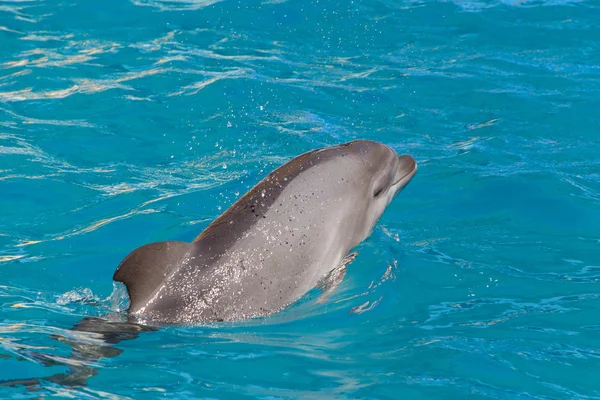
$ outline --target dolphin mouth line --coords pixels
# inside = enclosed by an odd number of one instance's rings
[[[408,183],[416,173],[418,168],[417,164],[415,163],[412,169],[404,175],[397,180],[397,181],[392,184],[392,186],[395,186],[403,183],[404,182]]]

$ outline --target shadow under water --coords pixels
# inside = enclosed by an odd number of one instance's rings
[[[117,357],[124,351],[114,346],[122,341],[135,339],[143,332],[157,331],[157,327],[146,326],[131,322],[113,321],[97,317],[85,317],[68,331],[75,334],[70,337],[63,335],[51,335],[52,338],[71,346],[72,353],[67,362],[61,362],[54,358],[50,358],[39,353],[35,356],[41,364],[47,367],[51,367],[59,365],[66,365],[70,369],[65,373],[60,373],[41,378],[32,378],[0,381],[0,386],[25,386],[30,390],[38,390],[42,388],[42,382],[44,381],[70,387],[87,385],[87,380],[98,374],[98,369],[94,367],[96,361],[106,358]]]

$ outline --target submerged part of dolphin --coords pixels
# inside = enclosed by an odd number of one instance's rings
[[[216,321],[232,321],[264,316],[277,312],[300,298],[333,270],[340,265],[351,249],[367,237],[394,196],[410,182],[417,169],[416,161],[409,155],[398,156],[389,146],[371,141],[359,140],[337,146],[311,151],[295,158],[273,171],[215,220],[191,243],[172,241],[147,244],[133,251],[118,266],[113,279],[126,285],[130,300],[129,315],[136,320],[148,323],[186,323]]]
[[[25,386],[31,391],[41,390],[46,384],[56,384],[66,387],[86,386],[88,379],[98,374],[98,360],[105,358],[115,357],[122,353],[122,350],[114,346],[122,341],[136,339],[141,332],[153,331],[157,328],[121,321],[114,321],[93,317],[86,317],[81,320],[70,330],[68,335],[62,334],[51,335],[51,337],[72,347],[72,354],[68,357],[53,357],[39,352],[29,351],[29,357],[47,367],[63,366],[67,368],[66,372],[40,378],[36,378],[5,380],[0,380],[0,386]]]

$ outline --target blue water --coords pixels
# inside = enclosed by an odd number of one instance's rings
[[[66,373],[77,364],[95,372],[84,387],[43,380],[35,387],[0,387],[0,398],[175,398],[570,399],[600,399],[600,71],[600,3],[596,1],[476,1],[188,0],[18,1],[0,0],[0,380],[40,378]],[[123,352],[116,356],[77,359],[73,347],[95,340],[70,329],[84,317],[105,315],[117,309],[111,276],[124,255],[149,241],[190,240],[263,176],[289,159],[308,150],[359,138],[381,141],[418,159],[419,173],[389,207],[369,239],[362,243],[343,283],[324,305],[317,303],[315,293],[274,317],[244,323],[164,328],[113,344]]]

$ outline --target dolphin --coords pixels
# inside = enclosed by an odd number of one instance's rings
[[[391,201],[411,180],[417,171],[417,164],[411,155],[399,156],[391,147],[374,141],[357,140],[340,145],[313,150],[298,156],[274,170],[224,212],[191,242],[171,241],[150,243],[136,249],[124,258],[115,271],[113,279],[126,285],[130,302],[127,316],[140,323],[175,324],[222,321],[238,321],[271,315],[289,306],[329,276],[343,276],[338,269],[349,262],[349,252],[369,235]]]
[[[130,301],[127,320],[87,317],[77,323],[68,334],[56,334],[54,338],[73,347],[73,355],[63,360],[36,352],[29,355],[45,366],[65,365],[68,371],[41,378],[0,381],[0,386],[25,386],[30,390],[38,390],[46,382],[67,386],[85,386],[88,379],[98,374],[97,363],[100,359],[118,356],[122,350],[113,346],[124,340],[133,340],[141,333],[157,330],[155,324],[243,320],[272,314],[292,304],[312,288],[325,282],[327,294],[343,279],[346,264],[353,259],[352,249],[367,237],[393,198],[410,182],[418,169],[415,160],[409,155],[398,156],[390,147],[376,142],[359,140],[336,146],[314,150],[296,157],[268,175],[213,222],[191,243],[169,241],[149,244],[134,250],[119,264],[113,279],[126,285]]]

